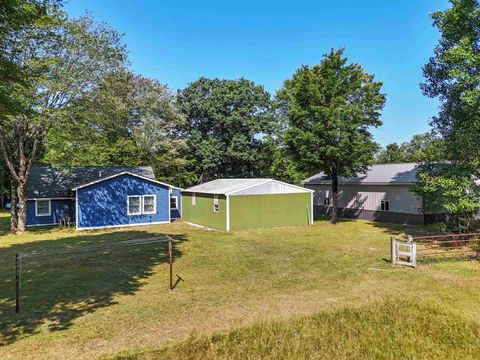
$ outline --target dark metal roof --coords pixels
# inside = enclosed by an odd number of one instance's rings
[[[386,184],[399,185],[404,184],[406,185],[418,183],[417,174],[420,164],[416,163],[401,163],[399,164],[381,164],[373,165],[364,173],[360,173],[353,177],[339,177],[339,184]],[[304,180],[304,185],[325,184],[331,184],[332,181],[322,172]]]
[[[27,181],[27,198],[51,198],[74,197],[74,193],[73,188],[98,180],[122,173],[127,172],[147,178],[155,180],[155,176],[151,167],[106,166],[66,167],[57,168],[50,166],[33,166]]]

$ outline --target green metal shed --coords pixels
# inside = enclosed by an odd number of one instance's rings
[[[219,179],[186,189],[182,193],[182,216],[184,220],[192,224],[224,231],[261,228],[281,226],[306,225],[313,223],[313,191],[308,189],[271,179]]]

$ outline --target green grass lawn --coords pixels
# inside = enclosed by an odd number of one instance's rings
[[[206,231],[179,222],[167,225],[85,232],[52,228],[34,230],[22,236],[8,235],[8,215],[0,212],[0,359],[41,358],[77,359],[82,358],[240,358],[370,357],[383,358],[478,358],[480,351],[480,268],[477,262],[440,262],[422,265],[417,269],[393,267],[389,264],[389,237],[419,232],[423,229],[357,221],[343,221],[334,227],[326,221],[318,221],[312,227],[292,227],[227,233]],[[173,291],[168,291],[168,270],[166,244],[153,244],[92,254],[74,255],[45,259],[25,259],[23,266],[22,295],[22,312],[14,313],[14,282],[13,261],[15,252],[63,248],[151,236],[168,233],[176,239],[174,272],[182,278]]]

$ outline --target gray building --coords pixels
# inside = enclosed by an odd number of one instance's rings
[[[404,163],[400,164],[381,164],[371,166],[366,173],[358,174],[354,177],[339,177],[338,209],[339,208],[339,217],[354,218],[405,224],[425,224],[426,216],[421,212],[422,199],[416,196],[410,189],[417,183],[417,173],[419,169],[419,164],[413,163]],[[303,181],[305,187],[314,190],[314,210],[316,215],[328,215],[331,211],[332,200],[331,191],[331,179],[327,178],[324,173],[319,173]]]

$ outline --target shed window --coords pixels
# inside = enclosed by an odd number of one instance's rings
[[[192,193],[191,197],[191,201],[192,205],[196,205],[196,193]]]
[[[141,213],[141,196],[129,196],[127,197],[128,209],[128,215],[140,215]]]
[[[143,214],[155,214],[156,212],[156,195],[144,195],[143,198]]]
[[[324,206],[330,206],[330,198],[328,197],[324,197]]]
[[[178,208],[178,196],[172,196],[170,199],[170,206],[171,210],[177,210]]]
[[[51,201],[49,200],[36,200],[36,216],[50,216],[51,214]]]
[[[384,211],[389,211],[390,209],[390,205],[388,200],[382,200],[381,203],[381,210]]]
[[[219,212],[219,208],[218,195],[214,195],[213,200],[213,212]]]

